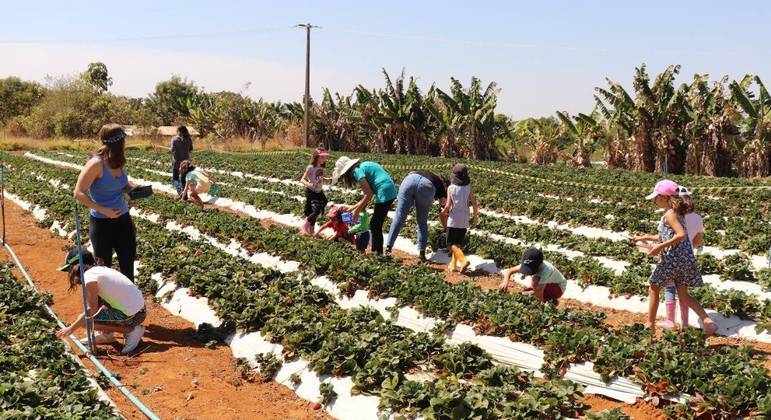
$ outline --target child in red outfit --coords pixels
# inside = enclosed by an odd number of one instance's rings
[[[335,241],[356,244],[357,250],[363,251],[369,243],[369,231],[359,232],[351,231],[348,224],[343,221],[343,213],[345,213],[345,208],[341,206],[335,206],[329,210],[327,217],[328,219],[313,236],[319,237],[321,232],[330,227],[335,233],[331,240]],[[355,223],[357,222],[353,217],[350,223]]]

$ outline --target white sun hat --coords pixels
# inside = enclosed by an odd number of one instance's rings
[[[346,156],[342,156],[337,159],[333,172],[331,182],[332,185],[336,184],[341,176],[342,176],[352,168],[356,164],[361,160],[359,159],[352,159]]]

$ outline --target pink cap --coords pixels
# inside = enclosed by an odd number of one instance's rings
[[[318,155],[322,157],[326,157],[330,156],[330,153],[324,149],[319,148],[317,151]]]
[[[665,179],[657,182],[654,188],[652,193],[645,197],[649,200],[653,199],[657,196],[678,196],[678,185],[673,181]]]

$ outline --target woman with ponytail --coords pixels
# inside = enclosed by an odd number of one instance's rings
[[[116,253],[121,273],[133,281],[134,277],[134,263],[136,255],[136,231],[129,212],[128,202],[123,194],[136,187],[128,179],[124,169],[126,163],[125,150],[125,141],[127,134],[119,124],[107,124],[100,129],[98,136],[102,145],[89,160],[80,172],[74,191],[74,198],[90,209],[89,228],[89,236],[94,249],[94,256],[102,260],[107,267],[111,267],[113,251]]]

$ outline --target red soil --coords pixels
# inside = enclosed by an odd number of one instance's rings
[[[149,314],[145,323],[147,331],[136,353],[130,357],[119,354],[120,346],[101,346],[98,355],[101,362],[112,372],[146,405],[163,419],[219,419],[268,418],[305,419],[330,418],[325,412],[313,410],[313,403],[303,401],[287,388],[274,382],[256,383],[243,381],[234,368],[234,360],[230,349],[224,344],[210,350],[191,337],[194,329],[191,323],[172,314],[148,298],[146,302]],[[8,241],[40,289],[53,294],[53,309],[64,322],[70,322],[83,310],[80,293],[69,293],[63,273],[56,271],[68,242],[37,226],[33,218],[13,203],[6,201],[6,213]],[[114,387],[107,391],[126,417],[132,419],[145,417]],[[91,362],[82,357],[86,366],[95,371]],[[4,252],[2,259],[9,259]]]

